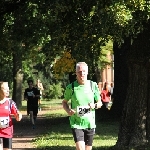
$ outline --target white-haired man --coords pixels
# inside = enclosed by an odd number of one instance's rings
[[[64,99],[62,102],[63,107],[70,117],[70,124],[75,143],[76,143],[76,150],[92,150],[93,137],[95,133],[96,124],[95,123],[95,109],[101,108],[102,104],[99,89],[97,83],[89,80],[87,80],[88,70],[88,65],[84,62],[78,62],[76,65],[76,78],[77,80],[67,86],[64,95]],[[71,109],[69,106],[67,101],[71,100]],[[95,99],[96,103],[93,103]]]

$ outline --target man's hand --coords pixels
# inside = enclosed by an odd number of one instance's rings
[[[97,104],[97,108],[101,108],[103,104],[101,100],[98,100]]]
[[[95,104],[94,103],[90,103],[88,104],[91,109],[95,109]]]
[[[88,104],[91,109],[96,109],[101,108],[102,104],[103,105],[100,99],[98,102],[94,104],[95,103],[90,103]]]
[[[71,116],[74,114],[75,114],[76,111],[72,109],[69,109],[66,111],[70,117]]]
[[[71,116],[74,114],[75,114],[76,111],[72,109],[69,108],[68,101],[64,100],[63,99],[62,104],[64,109],[70,117]]]

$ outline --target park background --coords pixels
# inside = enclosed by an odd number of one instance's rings
[[[12,97],[16,102],[19,109],[22,105],[24,87],[27,87],[27,79],[31,78],[41,80],[45,88],[44,92],[45,98],[50,100],[54,98],[58,99],[62,98],[64,87],[74,79],[75,63],[79,61],[85,61],[89,66],[89,73],[88,78],[98,83],[102,81],[101,73],[108,64],[114,68],[114,102],[111,110],[107,113],[106,118],[117,118],[120,122],[120,127],[118,133],[118,138],[114,149],[145,149],[149,147],[150,135],[150,85],[150,41],[150,0],[119,0],[109,1],[87,0],[80,1],[76,0],[56,0],[52,1],[28,0],[0,0],[0,46],[0,80],[9,82]],[[114,55],[113,62],[106,58],[109,52]],[[97,112],[97,115],[103,115],[105,110]]]

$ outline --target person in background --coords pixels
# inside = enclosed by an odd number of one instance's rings
[[[33,86],[33,80],[28,80],[28,85],[29,87],[25,89],[24,95],[24,99],[27,100],[27,113],[31,114],[30,115],[30,119],[32,123],[32,128],[35,129],[35,122],[37,117],[38,111],[38,102],[40,95],[40,93],[38,89]]]
[[[12,145],[13,129],[13,124],[12,120],[11,115],[14,115],[16,120],[19,121],[22,119],[22,115],[17,108],[16,103],[12,100],[9,97],[9,89],[8,82],[5,82],[1,81],[0,84],[0,150],[10,150],[12,149]]]
[[[102,104],[99,89],[97,84],[98,83],[87,80],[88,71],[88,67],[86,63],[84,62],[78,62],[76,65],[76,78],[77,80],[67,86],[64,95],[64,99],[62,102],[63,107],[70,117],[70,124],[75,143],[76,143],[76,150],[92,150],[93,137],[95,133],[96,124],[95,123],[95,109],[101,108]],[[69,100],[71,100],[71,109],[68,104]],[[72,89],[72,85],[74,85],[74,89]],[[95,104],[94,102],[94,98],[96,102]]]
[[[103,90],[101,92],[101,98],[103,103],[106,107],[107,109],[108,107],[108,105],[111,100],[111,95],[110,90],[109,86],[110,87],[108,83],[106,82],[105,82]]]
[[[112,103],[114,98],[113,94],[113,91],[114,87],[112,82],[110,85],[112,87],[110,87],[111,99]]]
[[[39,107],[39,111],[41,111],[41,101],[43,96],[42,93],[43,95],[43,90],[44,90],[42,82],[38,79],[37,82],[36,87],[38,88],[40,92],[40,96],[38,102]]]

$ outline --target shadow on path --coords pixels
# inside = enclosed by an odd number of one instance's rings
[[[14,129],[13,144],[13,150],[35,150],[35,149],[37,150],[32,143],[34,138],[35,138],[40,135],[46,132],[50,129],[50,119],[48,119],[39,113],[38,118],[36,122],[36,124],[35,129],[32,129],[32,125],[30,121],[29,116],[25,115],[23,115],[22,121],[18,122],[13,118]]]

